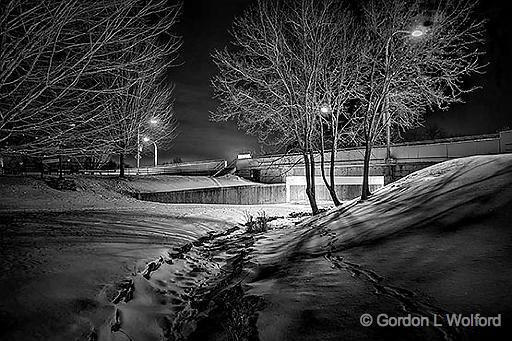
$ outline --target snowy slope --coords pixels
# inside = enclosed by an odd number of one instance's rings
[[[0,301],[0,322],[8,322],[0,335],[12,339],[59,339],[111,340],[236,340],[252,339],[269,340],[499,340],[512,332],[512,298],[510,291],[512,280],[512,155],[472,157],[450,161],[420,171],[381,189],[365,202],[353,201],[302,223],[258,234],[248,233],[242,225],[245,210],[254,215],[263,210],[269,215],[286,215],[292,211],[307,208],[291,205],[243,206],[169,205],[128,200],[110,188],[119,185],[94,183],[97,188],[90,201],[115,200],[111,210],[36,214],[4,213],[2,267],[1,290],[10,293]],[[445,325],[418,328],[361,327],[360,316],[365,313],[395,316],[426,316],[429,320],[450,313],[502,316],[502,328],[455,328]],[[41,192],[40,202],[51,208],[55,203],[54,195],[30,183],[24,187],[28,193]],[[62,201],[75,202],[63,194]]]
[[[139,206],[140,202],[130,197],[128,193],[147,192],[162,192],[198,188],[225,187],[251,184],[251,182],[232,175],[216,178],[204,176],[185,176],[161,175],[157,176],[136,176],[123,179],[116,177],[94,176],[66,176],[76,183],[77,191],[61,191],[51,188],[40,177],[18,176],[6,176],[0,177],[0,210],[9,212],[23,210],[37,211],[42,209],[58,211],[86,209],[98,209]]]
[[[353,202],[287,231],[274,231],[256,243],[253,261],[259,265],[259,269],[250,282],[250,294],[263,297],[267,303],[260,315],[257,324],[261,340],[298,340],[433,339],[499,339],[499,332],[512,332],[512,299],[509,294],[512,281],[512,155],[471,157],[449,161],[417,172],[378,191],[366,202]],[[416,328],[362,327],[358,319],[364,313],[404,316],[410,313],[431,318],[435,314],[444,315],[448,313],[496,315],[501,313],[503,326],[499,328],[453,328],[446,326]]]

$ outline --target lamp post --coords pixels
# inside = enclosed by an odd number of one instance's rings
[[[143,140],[145,142],[152,142],[154,146],[154,167],[157,167],[158,163],[158,153],[157,144],[149,138],[148,137],[144,137]]]
[[[143,122],[140,122],[137,127],[137,150],[136,157],[137,175],[139,172],[141,155],[140,154],[142,150],[142,146],[140,142],[140,129]],[[156,125],[158,124],[158,120],[154,118],[153,118],[149,120],[150,125]],[[156,150],[156,144],[155,146],[155,152]]]
[[[140,123],[139,126],[137,128],[137,146],[136,161],[137,173],[139,173],[140,161],[141,156],[140,155],[141,150],[140,137]]]
[[[321,157],[322,163],[321,167],[322,175],[323,175],[325,171],[324,168],[324,157],[325,150],[324,133],[323,126],[322,122],[320,123],[321,135]],[[324,120],[327,124],[328,120],[325,116],[326,116],[331,113],[331,109],[328,105],[323,105],[320,109],[321,116],[320,114],[320,116],[321,120]],[[334,147],[331,153],[331,161],[333,158],[332,154],[334,151]]]
[[[327,122],[327,118],[324,116],[328,116],[326,115],[330,114],[331,110],[327,105],[323,105],[320,109],[320,114],[321,112],[320,118]],[[322,150],[323,148],[323,125],[322,124],[320,125],[322,137]]]
[[[388,74],[389,62],[389,48],[393,37],[398,34],[404,34],[405,36],[409,36],[413,38],[418,38],[424,35],[425,28],[421,26],[417,26],[414,30],[400,30],[393,32],[386,42],[385,49],[385,59],[386,75]],[[384,108],[385,108],[383,117],[386,128],[386,153],[385,162],[387,166],[391,157],[390,149],[391,137],[391,120],[390,115],[388,109],[388,99],[387,88],[386,90],[384,101]]]
[[[331,113],[331,108],[327,105],[323,105],[320,109],[320,114],[321,112],[320,118],[326,122],[328,122],[327,118],[324,116],[326,116]],[[323,128],[321,124],[321,126],[322,140],[323,142]]]

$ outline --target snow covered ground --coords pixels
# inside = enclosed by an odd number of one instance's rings
[[[248,282],[247,294],[262,297],[266,303],[260,314],[256,325],[261,340],[393,340],[430,339],[449,340],[466,339],[477,340],[503,339],[512,332],[512,299],[510,292],[512,279],[512,155],[472,157],[450,161],[420,171],[382,189],[365,202],[353,202],[285,232],[274,231],[257,242],[252,262],[257,264],[257,272]],[[502,327],[449,327],[445,316],[452,313],[465,315],[501,316]],[[376,319],[380,313],[395,317],[408,315],[425,316],[430,320],[429,326],[395,328],[378,326]],[[374,321],[370,327],[363,327],[360,322],[361,314],[370,313]],[[438,315],[438,326],[434,326],[433,315]]]
[[[116,317],[117,305],[124,305],[126,282],[139,277],[143,283],[149,270],[162,259],[168,260],[172,251],[204,237],[239,228],[248,215],[258,215],[261,210],[268,214],[285,216],[291,212],[307,210],[305,205],[269,205],[247,206],[212,205],[171,205],[138,201],[126,195],[126,191],[191,186],[193,178],[174,178],[167,182],[162,176],[151,182],[148,178],[124,180],[95,177],[76,178],[78,191],[60,191],[49,188],[41,179],[21,177],[0,177],[0,290],[3,294],[0,300],[0,340],[87,340],[96,338],[118,340],[127,339],[121,332],[110,332]],[[162,333],[160,327],[154,334],[152,325],[143,325],[135,323],[134,327],[147,330],[146,336]],[[201,176],[195,185],[212,185],[217,182]],[[142,295],[143,289],[137,285],[136,297],[145,296],[151,306],[150,294]],[[239,179],[221,179],[221,184],[238,183]],[[166,309],[158,308],[164,316]],[[156,311],[150,307],[146,311]]]
[[[512,332],[512,299],[509,292],[512,279],[512,155],[472,157],[450,161],[420,171],[381,189],[364,202],[355,201],[297,224],[300,218],[273,220],[267,232],[249,234],[242,225],[246,215],[265,211],[267,216],[285,216],[294,211],[306,211],[308,207],[291,205],[244,206],[202,205],[170,205],[139,202],[114,194],[98,184],[98,193],[111,205],[109,209],[36,213],[2,213],[1,267],[0,289],[5,294],[0,301],[1,339],[18,340],[68,340],[76,337],[86,340],[386,340],[475,340],[502,339]],[[450,327],[445,315],[453,313],[465,315],[501,316],[501,327]],[[379,313],[392,317],[425,316],[431,325],[420,327],[384,327],[377,324]],[[369,327],[361,326],[360,317],[365,313],[374,317]]]
[[[88,176],[77,176],[67,177],[76,183],[77,191],[61,191],[48,187],[45,182],[37,177],[22,177],[10,176],[0,177],[0,191],[1,195],[0,206],[0,211],[5,210],[10,212],[15,211],[28,211],[32,210],[39,211],[43,210],[58,211],[89,209],[111,209],[140,207],[140,201],[127,197],[127,193],[167,191],[200,188],[243,185],[252,183],[233,175],[216,178],[204,176],[183,176],[162,175],[158,176],[138,176],[121,179],[114,177]]]

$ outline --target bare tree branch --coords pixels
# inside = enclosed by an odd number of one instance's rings
[[[177,22],[180,5],[169,5],[168,0],[52,1],[10,0],[1,3],[0,24],[1,47],[0,52],[0,152],[5,153],[19,153],[30,155],[80,154],[108,150],[119,138],[108,140],[103,132],[107,127],[99,125],[108,113],[106,103],[120,96],[140,80],[132,77],[149,65],[162,67],[146,70],[144,77],[150,78],[160,76],[165,68],[172,66],[181,42],[179,38],[171,34],[173,25]]]

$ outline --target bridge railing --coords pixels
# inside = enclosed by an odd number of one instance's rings
[[[427,162],[441,162],[450,159],[476,155],[496,154],[506,152],[503,146],[509,146],[512,152],[512,131],[507,145],[504,141],[503,134],[481,135],[472,138],[466,137],[408,143],[395,144],[391,145],[391,154],[392,162],[408,163]],[[302,155],[298,154],[288,154],[286,155],[269,155],[247,160],[238,160],[237,165],[237,169],[254,169],[267,167],[288,166],[294,166],[302,163]],[[358,166],[362,165],[364,158],[364,147],[355,147],[337,150],[336,164],[346,166]],[[385,164],[386,154],[386,146],[377,146],[372,149],[371,160],[372,164]],[[315,153],[315,162],[320,163],[320,153]],[[325,152],[325,159],[330,160],[330,152]]]
[[[223,169],[227,164],[227,160],[204,160],[206,161],[183,162],[183,163],[153,167],[127,168],[125,170],[125,175],[139,175],[141,176],[154,175],[212,175],[220,169]],[[92,175],[97,175],[114,176],[119,175],[119,170],[98,170],[94,169],[92,170],[81,170],[80,173]]]

